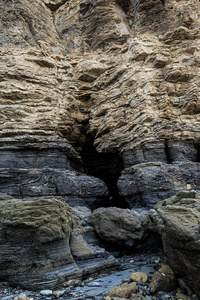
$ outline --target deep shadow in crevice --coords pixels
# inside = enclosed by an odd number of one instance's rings
[[[167,163],[170,163],[168,164],[172,163],[172,159],[170,153],[168,144],[166,141],[165,146],[165,151],[166,155]]]
[[[123,164],[122,159],[118,151],[111,153],[98,153],[94,146],[94,139],[91,134],[86,137],[86,141],[82,148],[81,157],[87,174],[97,177],[101,179],[105,182],[109,189],[110,193],[110,198],[102,202],[100,206],[107,207],[113,206],[121,208],[128,208],[127,205],[122,197],[120,197],[119,192],[117,186],[117,181],[123,169]]]
[[[196,144],[195,147],[197,151],[197,157],[196,161],[199,162],[200,162],[200,143],[198,144]]]

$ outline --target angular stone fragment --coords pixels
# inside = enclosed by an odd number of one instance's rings
[[[151,292],[154,293],[160,291],[164,291],[169,292],[175,290],[175,289],[178,285],[178,283],[175,277],[175,275],[171,268],[167,265],[163,265],[158,271],[154,273],[150,284],[149,287]]]

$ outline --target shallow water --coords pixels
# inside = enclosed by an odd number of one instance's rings
[[[68,300],[72,299],[77,300],[88,299],[86,300],[94,299],[99,300],[104,299],[108,291],[118,285],[120,285],[124,282],[129,280],[130,276],[133,272],[136,272],[140,271],[145,273],[151,278],[157,267],[157,263],[155,262],[156,258],[154,259],[154,263],[149,263],[145,260],[141,261],[135,261],[134,257],[128,257],[125,261],[121,263],[121,268],[127,268],[124,270],[120,270],[106,276],[92,280],[88,282],[86,281],[84,286],[75,287],[70,289],[68,295],[64,296],[63,299]],[[133,264],[129,261],[134,260]],[[160,262],[160,256],[158,259]]]

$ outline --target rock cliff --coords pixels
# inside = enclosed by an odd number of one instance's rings
[[[140,207],[152,208],[159,201],[186,189],[200,189],[199,171],[200,163],[200,69],[199,43],[200,39],[200,0],[140,0],[34,0],[0,0],[0,186],[0,192],[22,200],[28,198],[33,201],[39,197],[62,197],[69,206],[86,206],[92,210],[101,206],[116,206],[129,208]]]

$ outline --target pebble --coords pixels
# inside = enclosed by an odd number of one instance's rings
[[[54,291],[53,294],[56,298],[58,298],[64,295],[65,291],[66,290],[62,290],[58,291]]]
[[[41,293],[40,294],[44,296],[49,296],[53,294],[52,290],[43,290],[39,292]]]

